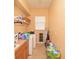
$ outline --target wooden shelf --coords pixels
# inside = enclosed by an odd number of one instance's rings
[[[23,17],[21,21],[19,18],[19,16],[15,16],[14,19],[14,23],[16,23],[27,24],[29,25],[31,21],[30,18],[26,17]]]
[[[14,20],[14,24],[18,23],[22,24],[26,24],[29,25],[31,23],[29,22],[28,22],[25,20],[22,21]]]
[[[15,23],[13,24],[18,23],[22,24],[22,22],[13,22]]]

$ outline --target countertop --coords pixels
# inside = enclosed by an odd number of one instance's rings
[[[15,43],[13,44],[15,45],[14,49],[15,51],[19,49],[18,48],[22,46],[24,43],[28,41],[29,40],[20,40],[22,39],[19,40]]]

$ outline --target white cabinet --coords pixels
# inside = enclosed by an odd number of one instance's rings
[[[32,35],[30,35],[29,42],[29,55],[32,55]]]
[[[29,45],[29,55],[32,55],[33,49],[34,48],[36,47],[36,38],[35,34],[30,34]]]

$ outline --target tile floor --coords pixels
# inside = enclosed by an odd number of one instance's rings
[[[33,55],[28,57],[28,59],[47,59],[46,52],[46,50],[43,44],[38,44],[34,50],[33,48]]]

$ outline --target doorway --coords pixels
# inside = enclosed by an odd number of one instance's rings
[[[43,33],[39,33],[39,42],[43,42]]]

